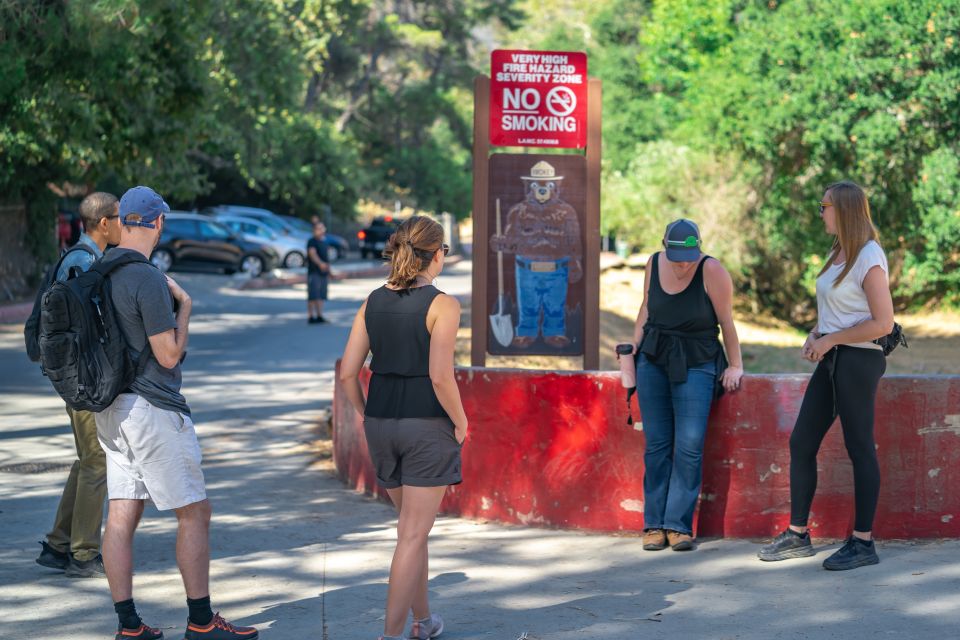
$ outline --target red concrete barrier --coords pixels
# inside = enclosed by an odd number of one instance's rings
[[[511,523],[604,531],[642,531],[644,452],[642,417],[632,426],[626,426],[627,411],[617,373],[555,372],[459,368],[456,375],[472,427],[463,455],[463,484],[450,488],[442,506],[445,513]],[[713,409],[706,443],[703,486],[696,529],[700,536],[763,538],[784,529],[789,519],[789,438],[807,381],[806,375],[745,376],[742,391],[722,397]],[[875,531],[882,538],[960,537],[960,376],[891,376],[881,381],[877,411],[876,438],[882,473],[882,490]],[[819,458],[819,485],[810,520],[816,536],[838,539],[849,534],[854,518],[852,470],[837,423],[825,440]],[[353,488],[370,493],[380,493],[368,455],[360,417],[354,412],[337,382],[334,400],[334,458],[340,477]]]

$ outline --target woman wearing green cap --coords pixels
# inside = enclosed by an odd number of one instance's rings
[[[676,551],[693,549],[693,516],[701,488],[703,451],[708,418],[713,400],[722,390],[733,391],[739,387],[743,371],[739,342],[732,314],[733,280],[719,261],[702,253],[699,229],[695,222],[680,218],[667,226],[663,241],[664,251],[653,254],[646,265],[644,298],[637,317],[633,339],[637,346],[637,390],[646,438],[644,488],[644,550],[662,550],[668,545]],[[723,335],[723,346],[718,339],[721,330]]]

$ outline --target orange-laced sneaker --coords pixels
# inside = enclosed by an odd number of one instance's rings
[[[149,627],[142,623],[138,629],[126,629],[119,625],[115,640],[162,640],[164,636],[161,630]]]
[[[187,628],[183,640],[257,640],[259,636],[257,629],[250,627],[238,627],[224,620],[217,612],[208,625],[202,626],[188,622]]]

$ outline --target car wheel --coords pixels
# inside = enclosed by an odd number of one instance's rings
[[[289,268],[299,268],[305,266],[305,260],[304,255],[296,251],[292,251],[284,258],[284,267]]]
[[[327,248],[327,258],[328,262],[334,262],[338,260],[340,256],[339,248],[335,246],[329,245]]]
[[[153,252],[151,259],[152,264],[158,268],[163,273],[169,272],[173,265],[173,258],[172,253],[164,249],[158,249]]]
[[[248,255],[243,258],[239,269],[244,273],[249,275],[254,278],[258,277],[263,271],[264,267],[264,263],[263,259],[255,255]]]

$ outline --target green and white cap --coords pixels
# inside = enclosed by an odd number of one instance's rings
[[[700,259],[701,253],[700,249],[701,241],[700,234],[697,224],[688,219],[678,219],[667,225],[664,236],[664,242],[667,260],[674,262],[694,262]]]

